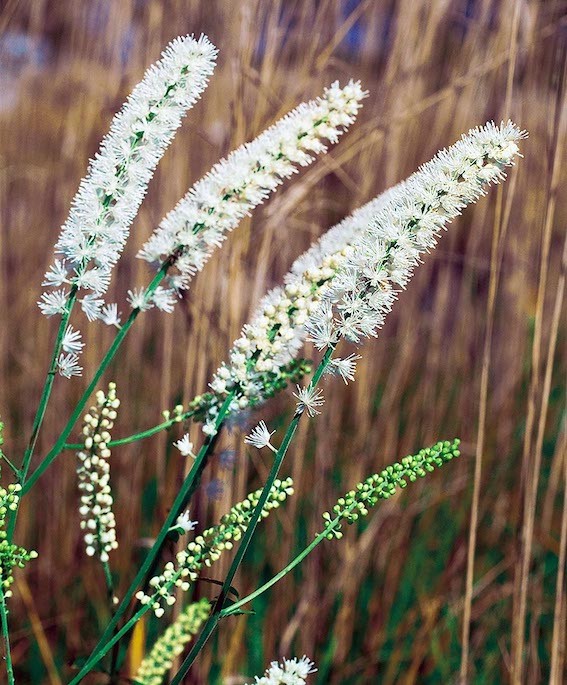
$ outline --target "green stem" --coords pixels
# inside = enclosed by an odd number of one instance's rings
[[[101,562],[103,568],[107,590],[107,594],[110,606],[111,613],[113,610],[114,586],[112,576],[108,562]]]
[[[14,685],[15,683],[11,656],[11,652],[9,639],[8,620],[8,612],[6,604],[2,579],[0,575],[0,612],[2,633],[4,645],[6,669],[8,681],[8,685]]]
[[[113,359],[130,329],[134,323],[141,310],[133,309],[129,317],[117,334],[114,340],[104,356],[91,381],[78,402],[70,418],[55,444],[49,452],[27,480],[22,480],[22,496],[28,492],[63,449],[67,439],[90,397],[96,388],[102,376]],[[164,277],[170,264],[165,262],[147,287],[145,294],[146,302],[150,298]]]
[[[191,410],[186,412],[143,431],[118,439],[109,441],[106,445],[110,448],[138,441],[150,437],[163,430],[165,430],[178,423],[185,421],[195,414],[195,410]],[[84,449],[84,443],[65,443],[63,449],[76,450]]]
[[[113,617],[115,612],[114,599],[115,595],[114,590],[114,584],[109,564],[106,560],[100,563],[102,563],[107,589],[107,594],[111,617]],[[118,643],[116,643],[112,652],[110,668],[110,683],[115,682],[115,675],[118,653]]]
[[[18,477],[19,482],[23,486],[27,476],[41,427],[44,419],[57,370],[58,359],[61,351],[62,343],[71,313],[77,298],[77,286],[73,286],[70,291],[67,302],[65,311],[61,317],[54,347],[49,367],[32,427],[32,431],[22,462]],[[11,512],[7,528],[8,540],[12,540],[19,508],[20,499],[16,509]]]
[[[208,638],[214,630],[220,619],[221,612],[236,573],[251,542],[273,484],[276,479],[288,449],[297,429],[302,413],[297,410],[287,429],[282,442],[275,455],[273,464],[248,526],[229,569],[213,611],[203,628],[199,639],[182,664],[178,672],[172,680],[170,685],[180,685],[191,666]],[[314,389],[330,362],[335,346],[331,346],[326,351],[324,356],[316,370],[309,385],[309,389]]]
[[[20,471],[3,452],[0,451],[0,459],[2,459],[9,467],[13,472],[18,480],[20,476]]]
[[[176,497],[171,509],[142,565],[116,610],[115,614],[107,626],[97,645],[77,676],[71,681],[70,685],[75,685],[80,682],[107,653],[117,640],[111,636],[120,619],[126,611],[130,601],[137,590],[143,583],[147,573],[157,559],[173,524],[186,506],[197,486],[208,456],[210,447],[214,440],[214,436],[209,436],[201,448],[196,458],[193,466],[182,485]],[[216,418],[215,427],[219,430],[228,412],[233,399],[233,394],[230,394],[222,405]],[[120,637],[124,636],[136,622],[131,619],[126,624],[129,629],[122,628],[119,633]]]
[[[328,535],[340,524],[341,518],[336,516],[327,526],[323,531],[316,536],[312,542],[285,567],[276,575],[253,592],[227,607],[220,612],[221,617],[225,617],[237,613],[240,608],[265,592],[279,581],[297,566],[312,552],[315,547],[326,539]],[[347,511],[353,510],[354,506],[347,508]]]
[[[143,605],[130,619],[120,630],[114,632],[114,634],[105,646],[103,653],[101,653],[100,658],[106,655],[134,626],[152,607],[148,605]],[[80,681],[84,677],[81,672],[71,681],[70,685]]]
[[[172,680],[170,685],[176,685],[181,682],[185,674],[197,657],[216,628],[221,618],[221,613],[213,613],[208,619],[186,658],[183,663],[180,670]],[[184,666],[188,663],[187,667]]]

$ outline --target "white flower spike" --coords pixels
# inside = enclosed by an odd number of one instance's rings
[[[173,138],[184,116],[205,89],[215,64],[217,50],[204,35],[198,41],[189,35],[174,40],[164,51],[160,60],[147,70],[142,80],[134,89],[120,112],[114,117],[109,132],[103,140],[99,152],[91,162],[86,176],[81,182],[56,246],[56,252],[63,257],[55,260],[45,276],[44,285],[50,287],[72,284],[79,289],[89,291],[96,301],[103,295],[109,285],[111,270],[121,255],[132,222],[144,197],[147,186],[160,159]],[[53,293],[45,293],[40,303],[41,311],[48,316],[61,312],[61,307],[54,307]],[[98,318],[101,308],[83,300],[83,308],[89,318]]]
[[[214,250],[224,241],[227,233],[235,228],[243,218],[268,197],[285,179],[295,173],[299,166],[306,166],[312,162],[315,154],[326,151],[325,139],[333,144],[355,119],[365,93],[358,82],[352,82],[341,88],[337,81],[326,89],[322,97],[314,101],[303,103],[251,142],[243,145],[213,167],[209,173],[191,188],[172,211],[166,215],[138,255],[141,259],[161,265],[167,259],[172,259],[179,273],[170,277],[170,285],[179,291],[187,289],[194,274],[201,270]]]
[[[527,135],[511,122],[498,126],[491,122],[483,126],[472,130],[451,147],[438,153],[432,160],[423,166],[396,190],[391,201],[376,213],[366,229],[356,240],[339,273],[333,281],[329,299],[332,304],[332,335],[357,343],[363,338],[376,335],[400,290],[405,287],[422,255],[434,247],[441,230],[467,206],[486,193],[488,185],[501,181],[505,176],[504,169],[513,164],[514,157],[519,154],[518,141]],[[316,316],[311,323],[312,329],[318,325]]]
[[[92,406],[84,417],[82,433],[85,448],[77,453],[78,462],[77,473],[79,482],[81,527],[88,556],[98,555],[103,563],[108,562],[110,552],[117,549],[116,522],[112,509],[113,499],[110,482],[110,465],[109,461],[111,454],[108,444],[111,440],[110,432],[114,425],[120,401],[117,397],[115,383],[110,382],[107,395],[100,389],[96,394],[96,404]]]

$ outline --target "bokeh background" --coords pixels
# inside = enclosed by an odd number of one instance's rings
[[[6,453],[18,461],[29,432],[54,337],[54,323],[41,316],[35,304],[57,234],[87,163],[129,91],[171,38],[184,33],[207,34],[220,50],[217,71],[159,166],[112,283],[112,296],[126,312],[125,291],[148,280],[147,264],[135,259],[137,249],[176,200],[221,157],[334,80],[360,79],[370,92],[357,123],[331,152],[289,183],[233,233],[171,316],[153,310],[140,318],[106,380],[116,380],[122,404],[115,437],[158,423],[161,411],[200,394],[264,291],[277,283],[310,242],[347,213],[408,174],[472,126],[510,116],[531,135],[522,145],[524,156],[502,190],[494,190],[457,220],[415,275],[377,339],[365,346],[355,384],[327,381],[324,414],[303,424],[283,471],[296,479],[296,495],[265,524],[236,581],[239,592],[247,592],[281,568],[320,528],[320,514],[356,482],[399,457],[441,438],[462,437],[462,457],[382,506],[342,540],[320,546],[297,572],[254,603],[255,614],[226,621],[187,682],[241,684],[280,655],[309,654],[320,667],[313,683],[457,683],[461,659],[470,517],[478,518],[470,624],[470,683],[563,683],[566,610],[564,565],[567,512],[565,500],[565,345],[566,105],[567,3],[563,0],[2,0],[0,14],[0,412],[6,424]],[[101,567],[85,556],[78,523],[74,454],[65,452],[26,499],[16,541],[40,553],[19,576],[10,614],[14,657],[20,683],[66,683],[74,659],[89,652],[108,617]],[[186,468],[171,445],[177,431],[113,452],[112,471],[120,545],[111,562],[124,590],[171,501]],[[290,391],[227,432],[204,479],[192,514],[203,524],[216,519],[266,475],[271,457],[243,447],[243,431],[261,418],[280,428],[294,409]],[[37,453],[48,450],[110,340],[111,330],[81,322],[87,337],[84,379],[58,380]],[[152,619],[138,631],[123,672],[126,677],[157,629]],[[513,624],[522,603],[522,580],[528,593],[525,629]],[[523,657],[523,674],[511,675],[518,654]],[[215,594],[208,584],[198,584],[197,594]],[[211,574],[221,579],[228,557]]]

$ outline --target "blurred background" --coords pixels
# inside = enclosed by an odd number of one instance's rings
[[[154,310],[140,318],[106,379],[116,381],[122,405],[114,437],[159,423],[161,411],[205,391],[210,378],[265,290],[280,282],[292,262],[316,237],[356,207],[398,181],[474,125],[510,117],[529,132],[520,161],[501,190],[494,189],[454,223],[401,296],[378,338],[365,345],[355,384],[326,381],[326,408],[315,421],[304,421],[283,470],[296,482],[296,495],[264,524],[235,584],[245,594],[272,575],[320,529],[322,513],[358,481],[404,455],[441,438],[462,437],[462,457],[376,509],[357,530],[350,528],[342,541],[320,545],[297,572],[254,603],[255,614],[227,620],[188,679],[188,683],[243,683],[280,655],[310,655],[320,668],[313,683],[457,683],[462,656],[464,608],[470,603],[469,682],[564,683],[566,607],[564,565],[567,530],[565,396],[566,350],[564,293],[566,205],[565,182],[567,3],[563,0],[161,0],[1,0],[0,11],[0,413],[6,424],[6,453],[18,462],[30,430],[55,334],[55,322],[42,317],[35,305],[58,232],[88,162],[128,93],[169,40],[180,34],[205,32],[220,50],[217,69],[202,99],[190,113],[158,169],[113,280],[110,297],[126,312],[125,291],[148,280],[149,270],[134,254],[164,214],[220,157],[255,135],[302,100],[313,98],[332,80],[359,79],[370,92],[357,122],[332,151],[291,181],[230,236],[170,316]],[[39,558],[18,574],[10,614],[14,658],[20,683],[67,683],[73,660],[89,652],[109,617],[101,566],[85,556],[79,528],[74,453],[64,453],[25,500],[16,541],[39,552]],[[110,560],[124,590],[174,496],[186,467],[171,444],[180,430],[113,451],[112,476],[120,547]],[[244,448],[243,431],[263,417],[274,428],[283,427],[294,409],[290,390],[224,434],[191,513],[202,525],[214,521],[267,474],[271,456]],[[106,326],[80,322],[87,339],[83,379],[58,380],[36,454],[49,449],[113,335]],[[136,634],[123,674],[134,668],[158,627],[152,618]],[[474,548],[474,586],[466,593],[466,574],[471,516],[479,521]],[[230,559],[226,555],[210,574],[221,579]],[[197,595],[214,595],[214,586],[198,584]],[[525,627],[516,624],[526,597]],[[520,658],[524,672],[511,675]]]

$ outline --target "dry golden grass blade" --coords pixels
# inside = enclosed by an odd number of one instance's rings
[[[548,284],[549,254],[556,207],[556,200],[561,174],[563,156],[567,137],[567,102],[564,89],[567,82],[567,55],[563,54],[562,85],[559,90],[557,106],[557,126],[553,151],[549,192],[542,238],[541,259],[532,356],[532,375],[529,392],[523,459],[524,471],[526,476],[520,558],[518,567],[517,598],[517,607],[514,613],[512,650],[512,682],[519,685],[523,681],[524,637],[529,578],[529,566],[531,559],[539,482],[542,456],[541,451],[546,421],[556,336],[559,322],[559,310],[552,320],[545,378],[541,378],[541,359],[544,330],[544,310]],[[536,403],[540,397],[538,434],[535,440],[532,434],[536,418]]]
[[[468,682],[469,670],[470,633],[472,604],[474,585],[474,572],[480,497],[488,402],[489,378],[492,360],[493,331],[497,292],[499,283],[502,237],[507,232],[503,220],[503,203],[504,191],[502,186],[498,188],[492,240],[490,275],[486,314],[486,326],[483,350],[477,434],[469,535],[467,557],[467,568],[462,631],[462,650],[460,670],[460,683],[464,685]],[[503,120],[510,116],[517,51],[517,40],[520,12],[520,2],[516,0],[510,31],[510,42],[506,88],[506,96],[504,104]],[[509,192],[513,193],[514,188]]]
[[[63,682],[60,677],[55,664],[52,650],[42,625],[42,623],[37,611],[35,601],[25,577],[21,576],[16,579],[16,583],[19,594],[26,608],[32,631],[41,655],[46,670],[48,675],[50,685],[62,685]]]

